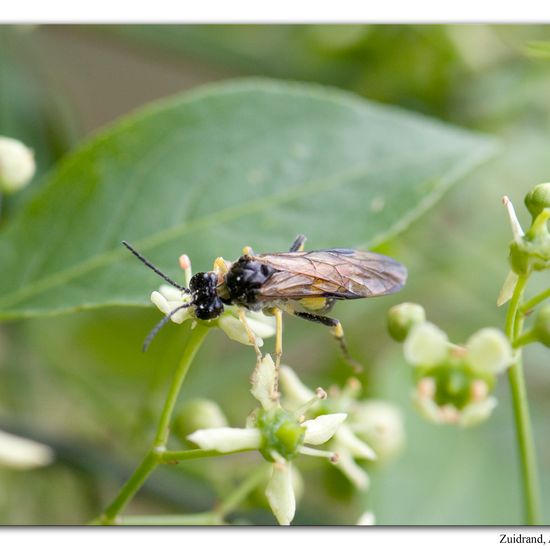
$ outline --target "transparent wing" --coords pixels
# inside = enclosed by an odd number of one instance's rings
[[[348,249],[329,249],[316,251],[258,255],[253,257],[254,260],[268,265],[277,270],[260,288],[260,297],[267,299],[297,299],[318,296],[340,299],[352,299],[385,295],[398,291],[404,285],[407,275],[406,268],[397,261],[379,254]]]

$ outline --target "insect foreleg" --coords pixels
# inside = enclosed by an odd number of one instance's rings
[[[290,247],[289,252],[294,252],[303,251],[306,239],[305,235],[301,234],[296,237],[296,238]]]
[[[363,370],[363,366],[350,355],[344,336],[343,327],[338,319],[315,314],[287,309],[286,312],[303,319],[330,327],[331,332],[336,339],[347,362],[353,367],[356,372],[360,372]]]
[[[276,333],[275,356],[275,363],[277,371],[279,373],[280,362],[282,354],[282,350],[283,346],[282,342],[283,320],[283,312],[280,308],[275,308],[274,314],[276,319]]]
[[[245,312],[243,308],[238,307],[237,309],[239,317],[239,319],[243,325],[247,334],[248,338],[250,342],[253,346],[255,350],[257,358],[257,362],[260,363],[262,359],[262,354],[260,349],[257,343],[256,337],[254,333],[248,324],[246,317]]]

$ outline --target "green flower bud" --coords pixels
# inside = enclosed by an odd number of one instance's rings
[[[198,398],[189,401],[181,408],[174,421],[172,431],[175,435],[183,440],[190,434],[202,429],[217,428],[225,427],[228,425],[226,417],[218,405],[214,402],[207,399]]]
[[[533,328],[536,339],[540,342],[547,347],[550,347],[550,304],[540,309],[535,320]]]
[[[546,208],[550,208],[550,183],[542,183],[535,186],[525,197],[525,204],[534,219]]]
[[[26,186],[32,178],[35,172],[35,163],[32,151],[19,141],[11,138],[0,136],[0,191],[7,193],[13,193]]]
[[[426,320],[426,316],[424,308],[420,305],[412,303],[405,302],[392,307],[389,311],[387,320],[388,330],[392,338],[399,342],[403,342],[406,338],[409,332],[413,326]]]

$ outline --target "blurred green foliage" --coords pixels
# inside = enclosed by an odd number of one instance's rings
[[[41,107],[31,121],[52,120],[66,128],[80,127],[75,95],[66,101],[58,82],[48,81],[49,71],[60,70],[54,48],[41,48],[60,35],[67,43],[101,43],[104,49],[172,67],[208,66],[222,75],[259,75],[329,83],[373,98],[496,135],[501,145],[499,156],[457,185],[432,209],[396,240],[386,245],[383,251],[399,258],[409,268],[409,283],[399,296],[339,305],[334,311],[344,324],[352,352],[368,364],[362,378],[367,395],[389,398],[405,412],[407,439],[405,451],[390,464],[370,466],[372,484],[364,502],[336,470],[301,458],[306,490],[294,523],[322,524],[353,523],[366,506],[375,512],[379,524],[518,524],[521,520],[519,470],[507,384],[502,379],[497,390],[499,405],[490,421],[469,431],[429,425],[416,415],[409,401],[412,375],[385,331],[385,313],[391,305],[407,300],[423,304],[430,318],[448,332],[453,341],[461,341],[483,325],[503,326],[504,312],[494,305],[507,271],[507,245],[512,236],[499,198],[508,193],[524,223],[529,217],[522,205],[523,196],[536,183],[549,180],[550,62],[543,56],[531,55],[530,44],[549,41],[550,29],[544,26],[385,26],[351,27],[303,26],[75,27],[69,32],[56,28],[1,29],[0,39],[10,41],[17,55],[5,61],[7,49],[0,48],[0,131],[24,139],[49,166],[71,140],[36,138],[25,127],[31,105],[38,97]],[[59,456],[56,465],[29,473],[0,472],[0,481],[6,489],[0,499],[0,523],[76,523],[88,521],[113,494],[147,448],[171,369],[185,344],[186,328],[167,326],[146,356],[139,351],[143,336],[159,317],[153,310],[112,309],[16,322],[2,326],[0,333],[0,414],[3,428],[53,444]],[[151,479],[129,511],[138,513],[169,513],[204,510],[240,478],[257,458],[246,455],[163,469]],[[219,402],[233,425],[240,425],[254,404],[246,385],[254,355],[220,335],[213,335],[184,387],[182,398],[202,395]],[[289,318],[285,333],[285,359],[311,387],[344,381],[351,373],[324,329]],[[550,443],[546,436],[550,407],[550,375],[547,351],[536,344],[526,352],[527,381],[539,455],[543,495],[550,494]],[[13,93],[14,79],[4,77],[6,70],[39,76]],[[272,523],[271,515],[252,506],[241,515],[256,523]],[[124,79],[105,79],[101,85],[124,89]],[[143,79],[153,94],[163,86]],[[544,518],[550,523],[548,502]]]

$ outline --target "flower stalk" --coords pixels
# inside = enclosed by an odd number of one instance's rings
[[[528,401],[523,369],[521,348],[516,350],[515,360],[508,372],[509,381],[511,388],[517,439],[521,460],[526,523],[530,525],[540,524],[541,510],[537,464],[534,441],[528,405]],[[520,275],[516,284],[509,307],[506,320],[506,334],[511,342],[518,341],[522,331],[524,317],[521,313],[520,303],[529,275]]]
[[[169,428],[173,411],[183,382],[196,355],[209,331],[209,327],[199,323],[192,332],[181,360],[175,373],[170,386],[157,429],[156,435],[152,446],[141,463],[97,522],[104,525],[117,524],[117,516],[125,506],[135,495],[155,468],[160,464],[176,460],[183,460],[187,458],[195,458],[206,455],[204,450],[197,454],[194,450],[181,452],[177,458],[165,450],[169,434]]]

